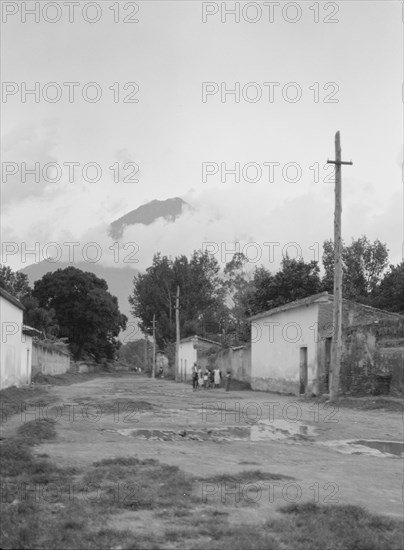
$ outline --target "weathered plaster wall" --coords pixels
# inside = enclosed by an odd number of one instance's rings
[[[29,384],[31,383],[32,371],[32,356],[33,340],[32,336],[27,335],[22,333],[21,354],[21,374],[25,373],[24,377],[26,381],[23,383]]]
[[[0,388],[4,389],[11,386],[19,386],[30,383],[31,377],[31,369],[30,364],[27,369],[27,349],[30,350],[30,342],[31,338],[26,336],[22,333],[23,315],[23,311],[7,300],[2,296],[0,296],[1,338],[0,381]]]
[[[349,328],[345,331],[343,340],[344,344],[340,378],[341,391],[353,394],[373,394],[378,393],[378,375],[391,375],[390,394],[403,397],[404,391],[404,318],[400,319],[383,319],[378,322]]]
[[[347,332],[351,327],[368,325],[374,322],[386,321],[388,326],[390,321],[394,326],[398,319],[397,315],[343,299],[342,310],[343,341],[345,342]],[[333,333],[333,301],[320,304],[319,309],[318,326],[316,330],[318,342],[318,370],[319,388],[322,393],[328,393],[326,354],[326,339],[332,337]],[[373,356],[373,352],[370,352],[375,346],[369,334],[360,336],[360,331],[358,331],[356,345],[362,356],[361,363],[361,371],[363,376],[374,376],[368,366],[370,361],[369,357]],[[348,377],[345,382],[345,386],[343,391],[351,391],[349,384],[351,383],[357,386],[356,382]],[[367,386],[370,386],[373,382],[367,381]],[[368,375],[364,374],[368,371]]]
[[[252,324],[251,373],[251,385],[253,389],[298,394],[300,387],[300,347],[307,347],[307,361],[308,369],[307,392],[317,391],[317,343],[315,339],[315,328],[318,323],[318,304],[314,303],[255,319]]]
[[[101,365],[96,363],[95,361],[88,360],[84,361],[70,362],[70,372],[72,372],[78,374],[90,373],[95,372],[100,370],[101,366]]]
[[[386,319],[387,320],[393,320],[397,319],[397,315],[357,303],[346,300],[343,300],[342,307],[342,324],[343,328],[346,328],[358,325],[363,325],[371,323],[375,321]],[[320,339],[325,337],[332,336],[333,330],[333,301],[322,303],[319,305],[318,326],[317,330]]]
[[[223,374],[230,370],[232,374],[232,378],[238,380],[250,383],[251,379],[251,344],[247,344],[244,346],[235,348],[231,348],[223,350],[219,350],[214,357],[213,364],[219,367]]]
[[[179,374],[181,379],[185,379],[190,380],[191,378],[192,368],[195,362],[197,362],[197,351],[194,347],[194,341],[187,341],[180,344],[179,355]]]
[[[219,349],[221,347],[209,342],[199,339],[194,341],[190,340],[181,343],[180,346],[179,361],[180,378],[185,381],[190,381],[192,378],[192,368],[195,362],[203,369],[211,365],[215,349]]]
[[[33,374],[40,372],[43,374],[56,375],[66,373],[70,368],[70,357],[66,347],[59,344],[46,343],[38,342],[34,342],[32,348],[32,364]]]

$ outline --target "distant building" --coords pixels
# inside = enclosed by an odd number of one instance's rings
[[[331,345],[333,329],[333,296],[324,292],[268,310],[252,317],[251,364],[251,385],[253,389],[295,394],[315,393],[328,393],[331,353]],[[343,329],[380,320],[403,318],[402,316],[343,299],[342,324]]]
[[[213,348],[219,349],[221,348],[221,344],[217,342],[204,338],[195,335],[191,337],[185,338],[180,341],[179,358],[179,371],[178,375],[181,380],[186,381],[191,379],[192,368],[195,363],[204,368],[208,365],[207,352]]]

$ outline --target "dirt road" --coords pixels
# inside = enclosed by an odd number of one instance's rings
[[[84,467],[104,458],[128,457],[153,458],[202,477],[253,469],[288,476],[293,479],[260,488],[252,487],[241,488],[241,497],[259,501],[259,506],[242,509],[243,521],[267,515],[269,509],[274,511],[285,503],[311,501],[323,503],[358,504],[372,512],[399,517],[403,516],[402,486],[403,482],[403,465],[401,456],[387,455],[368,448],[369,454],[362,454],[367,448],[357,447],[354,455],[350,446],[335,442],[349,440],[388,440],[403,441],[403,418],[401,413],[377,410],[367,411],[329,408],[300,401],[296,398],[251,391],[226,392],[222,389],[193,392],[191,386],[164,380],[155,380],[130,375],[122,377],[104,376],[69,386],[53,386],[48,388],[55,401],[26,411],[26,420],[33,420],[35,415],[56,419],[57,439],[36,447],[35,453],[45,453],[60,466]],[[230,490],[219,485],[201,483],[201,500],[214,504],[223,498],[234,498]],[[24,420],[24,415],[14,415],[4,426],[5,435]]]

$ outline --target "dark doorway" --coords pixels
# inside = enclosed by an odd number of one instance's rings
[[[300,389],[299,393],[303,395],[306,391],[308,374],[307,369],[307,347],[301,347],[300,350]]]

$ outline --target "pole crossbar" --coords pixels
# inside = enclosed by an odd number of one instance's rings
[[[339,160],[333,161],[327,160],[328,165],[329,164],[342,165],[353,165],[353,162],[351,161],[337,161]]]

